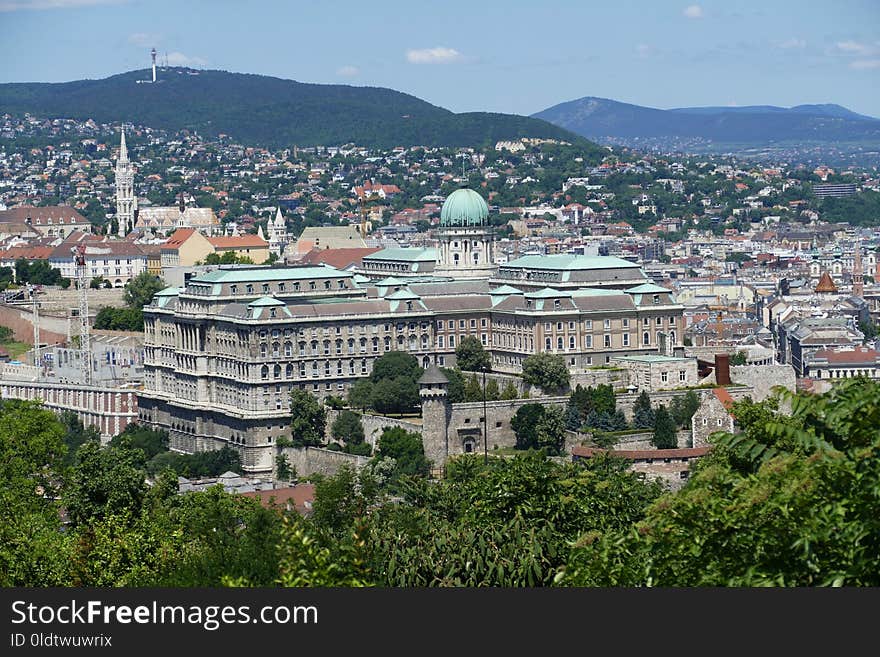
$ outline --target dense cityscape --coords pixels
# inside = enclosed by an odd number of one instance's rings
[[[122,118],[112,121],[6,110],[0,102],[0,584],[6,587],[843,586],[877,586],[880,563],[878,520],[880,374],[880,174],[868,146],[778,146],[724,154],[680,140],[609,139],[599,144],[564,130],[530,134],[530,122],[491,132],[461,146],[413,143],[410,132],[391,148],[366,133],[363,143],[285,143]],[[152,49],[152,66],[129,84],[140,93],[170,78],[198,78],[199,68],[158,65]]]

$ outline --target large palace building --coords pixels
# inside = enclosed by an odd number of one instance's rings
[[[355,381],[370,374],[375,359],[392,350],[412,353],[422,365],[455,366],[455,348],[467,335],[478,338],[490,353],[495,371],[518,373],[526,356],[544,351],[563,355],[572,372],[607,364],[616,356],[668,353],[681,346],[683,307],[676,303],[668,289],[651,284],[637,265],[617,258],[562,255],[519,258],[496,270],[485,265],[492,252],[492,237],[487,225],[488,209],[471,197],[472,190],[456,190],[445,202],[435,272],[424,277],[370,279],[362,275],[325,266],[273,267],[229,266],[192,278],[185,287],[162,290],[145,309],[145,384],[139,400],[140,422],[169,431],[172,448],[190,452],[231,446],[239,448],[246,473],[268,474],[272,471],[275,441],[289,431],[289,392],[303,387],[318,396],[344,396]],[[451,216],[445,212],[451,204],[458,214]]]

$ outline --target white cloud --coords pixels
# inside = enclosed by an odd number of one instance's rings
[[[871,59],[869,60],[855,60],[850,63],[850,68],[861,70],[867,70],[876,69],[880,68],[880,59]]]
[[[454,49],[441,46],[440,47],[421,49],[411,49],[406,52],[406,58],[410,63],[417,64],[450,63],[459,62],[464,59],[461,53]]]
[[[351,65],[344,65],[337,69],[336,74],[341,77],[353,77],[357,76],[360,72],[359,68],[355,66]]]
[[[805,39],[790,38],[777,44],[779,48],[784,49],[802,49],[806,47],[807,43]]]
[[[872,44],[859,42],[851,40],[837,42],[836,46],[839,51],[846,54],[860,56],[870,56],[880,54],[880,42]]]
[[[207,61],[200,57],[191,57],[179,52],[172,52],[167,54],[167,63],[171,66],[203,66],[207,65]]]
[[[121,4],[127,0],[0,0],[0,12],[10,12],[22,10],[45,10],[75,8],[99,5],[114,4]]]
[[[127,39],[130,44],[140,47],[152,47],[158,45],[161,40],[161,35],[146,33],[132,33]]]
[[[683,15],[688,18],[695,19],[704,17],[704,13],[702,7],[699,5],[690,5],[683,10]]]

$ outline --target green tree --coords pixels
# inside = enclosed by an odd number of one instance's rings
[[[375,384],[384,379],[395,379],[400,377],[404,377],[415,382],[420,378],[423,372],[416,357],[405,352],[397,351],[391,351],[384,354],[374,362],[370,377]]]
[[[473,336],[467,336],[460,341],[455,351],[457,364],[460,369],[466,371],[491,371],[491,359],[489,354],[484,348],[480,340]]]
[[[275,459],[276,471],[276,478],[281,481],[291,481],[295,476],[295,470],[291,465],[287,456],[283,454],[278,454]]]
[[[563,410],[555,406],[548,406],[543,408],[543,413],[536,427],[536,439],[537,447],[545,449],[548,455],[558,455],[562,453],[565,439],[565,420]]]
[[[742,350],[738,351],[730,357],[730,365],[747,365],[747,353]]]
[[[85,426],[74,411],[64,411],[57,417],[64,428],[65,432],[64,440],[66,448],[65,465],[72,465],[77,451],[82,444],[91,441],[100,444],[100,433],[94,425]]]
[[[418,387],[417,383],[411,378],[407,376],[399,376],[392,379],[384,378],[373,384],[370,399],[370,405],[378,412],[383,414],[407,412],[417,407],[420,402]]]
[[[95,329],[140,332],[144,329],[143,313],[141,309],[135,308],[117,308],[106,306],[100,309],[96,315],[94,325]]]
[[[411,475],[426,475],[430,473],[431,464],[425,457],[422,439],[419,434],[407,431],[400,427],[385,427],[377,443],[376,454],[379,459],[392,458],[395,462],[395,467],[392,479],[398,479],[402,476]]]
[[[653,429],[655,425],[655,413],[649,396],[647,391],[642,390],[636,400],[633,409],[633,427],[639,429],[648,428]]]
[[[131,423],[126,426],[125,430],[110,440],[110,446],[118,447],[124,444],[135,449],[140,449],[148,460],[160,453],[168,451],[169,445],[169,436],[167,431],[150,429],[136,423]]]
[[[485,394],[487,401],[495,401],[500,399],[501,393],[497,381],[493,379],[489,379],[486,384],[485,389]]]
[[[561,355],[543,352],[530,355],[523,360],[522,374],[523,378],[527,383],[538,386],[546,392],[556,392],[564,389],[569,385],[570,375],[564,359]]]
[[[364,442],[365,437],[360,415],[350,410],[340,410],[331,427],[331,435],[336,439],[351,445],[359,444]]]
[[[483,390],[475,373],[470,376],[467,379],[464,392],[465,401],[470,402],[482,401],[483,397]]]
[[[366,515],[370,506],[377,501],[379,494],[378,483],[367,467],[357,471],[348,465],[344,465],[333,475],[321,478],[316,484],[311,518],[319,527],[338,535],[343,534],[351,528],[356,519]]]
[[[151,302],[155,294],[166,287],[164,281],[157,276],[149,272],[142,272],[130,280],[125,287],[123,297],[125,304],[130,308],[140,310]]]
[[[514,432],[516,437],[515,447],[519,450],[535,449],[539,448],[538,426],[542,420],[544,415],[544,407],[540,404],[536,403],[524,404],[519,408],[511,419],[511,428]]]
[[[371,406],[371,402],[373,385],[369,378],[361,378],[354,383],[349,390],[348,399],[348,404],[353,408],[359,408],[364,411]]]
[[[698,394],[693,390],[689,390],[682,396],[678,396],[673,399],[670,405],[670,411],[676,424],[681,428],[690,428],[691,420],[700,405],[700,400]]]
[[[440,368],[449,381],[447,388],[447,398],[449,403],[459,403],[466,401],[465,386],[465,380],[460,370],[448,368]]]
[[[508,381],[501,393],[500,398],[502,400],[512,400],[517,399],[519,395],[515,386],[511,381]]]
[[[146,490],[143,452],[125,446],[101,448],[98,443],[91,441],[83,444],[77,452],[70,479],[65,486],[63,498],[71,523],[75,527],[111,516],[130,514],[137,517]]]
[[[701,460],[684,489],[650,507],[644,520],[625,528],[591,536],[572,551],[561,583],[579,586],[871,586],[880,585],[880,524],[876,494],[880,481],[880,385],[867,379],[842,381],[824,395],[785,393],[792,415],[784,417],[763,404],[750,404],[750,433],[715,434],[713,451]],[[750,455],[754,467],[741,468],[742,459]]]
[[[292,441],[295,446],[317,446],[323,443],[325,432],[325,411],[318,399],[304,389],[294,388],[291,392],[291,431]]]
[[[669,449],[677,447],[676,426],[674,421],[664,405],[660,404],[657,408],[655,412],[654,432],[652,442],[658,449]]]

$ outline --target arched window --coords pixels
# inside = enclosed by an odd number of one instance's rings
[[[650,345],[650,336],[649,332],[644,332],[643,335],[643,345]]]
[[[268,379],[268,377],[269,369],[267,365],[263,365],[261,368],[261,379]]]
[[[276,358],[280,356],[280,344],[277,342],[273,342],[272,347],[272,355]]]
[[[286,367],[286,378],[292,378],[293,376],[293,365],[289,363],[288,363]]]
[[[273,374],[275,379],[277,379],[281,377],[281,366],[277,364],[274,366],[274,370]]]
[[[292,343],[288,341],[284,343],[284,353],[285,357],[291,357],[292,355]]]

